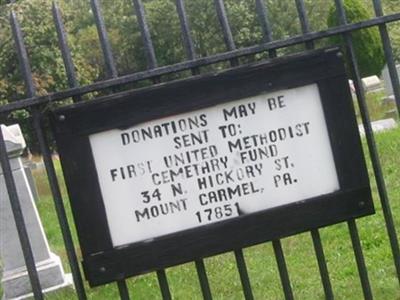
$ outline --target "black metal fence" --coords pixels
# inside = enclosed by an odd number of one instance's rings
[[[376,17],[357,23],[349,24],[347,20],[343,0],[334,0],[340,22],[339,26],[316,32],[311,31],[303,0],[294,0],[297,8],[302,34],[279,40],[272,40],[271,25],[268,18],[268,8],[263,0],[255,0],[256,10],[263,36],[262,43],[243,48],[236,48],[223,0],[213,0],[227,51],[206,57],[199,57],[196,53],[187,15],[184,0],[176,0],[176,11],[179,17],[183,42],[187,60],[171,65],[158,67],[156,57],[143,3],[139,0],[132,0],[140,30],[148,66],[148,70],[122,76],[118,75],[100,6],[98,0],[91,0],[91,6],[98,32],[108,78],[104,80],[83,86],[79,86],[59,7],[54,3],[52,11],[69,85],[69,89],[42,96],[37,96],[22,32],[15,13],[11,13],[10,22],[21,73],[25,83],[26,95],[24,99],[6,104],[0,107],[0,114],[6,114],[21,109],[28,109],[32,114],[33,125],[43,158],[65,246],[75,285],[77,298],[85,300],[87,296],[67,216],[49,145],[48,130],[44,125],[46,116],[43,112],[49,103],[71,98],[75,101],[80,101],[82,95],[103,90],[112,90],[124,85],[148,79],[156,83],[162,82],[162,76],[188,70],[194,75],[200,73],[200,67],[226,61],[232,66],[238,65],[240,57],[248,56],[267,52],[270,58],[276,57],[278,49],[300,44],[304,44],[307,50],[314,48],[314,42],[331,36],[341,35],[344,39],[362,120],[366,133],[366,139],[383,214],[396,272],[395,276],[400,283],[400,257],[399,244],[378,152],[370,122],[370,118],[353,43],[352,35],[354,31],[371,27],[378,27],[390,75],[398,110],[400,111],[400,85],[392,52],[387,23],[400,21],[400,12],[384,16],[381,0],[372,0]],[[13,211],[35,299],[43,299],[40,285],[10,165],[7,157],[3,135],[0,130],[0,158]],[[364,298],[369,300],[373,297],[356,221],[351,219],[347,224],[356,261]],[[334,295],[319,230],[315,229],[310,232],[319,269],[322,284],[326,299],[333,299]],[[285,299],[294,299],[292,287],[283,249],[279,239],[272,242]],[[242,249],[234,251],[234,253],[245,299],[253,299],[253,293]],[[202,294],[205,299],[213,299],[203,259],[197,259],[195,263]],[[157,275],[163,300],[172,298],[165,270],[158,270]],[[117,282],[121,299],[130,299],[126,282],[122,280]]]

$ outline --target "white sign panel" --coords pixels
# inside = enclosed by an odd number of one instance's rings
[[[204,225],[334,192],[340,189],[317,84],[302,87],[264,94],[140,124],[124,130],[111,130],[91,135],[90,142],[93,154],[113,245],[118,246],[149,239]]]

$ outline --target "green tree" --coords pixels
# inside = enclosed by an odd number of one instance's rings
[[[359,66],[360,74],[363,77],[374,75],[380,75],[385,62],[384,54],[379,34],[377,28],[368,28],[352,33],[353,43]],[[344,0],[344,4],[347,20],[350,23],[356,23],[368,19],[372,17],[363,2],[359,0]],[[329,27],[338,26],[339,24],[336,8],[334,5],[330,10],[328,20],[327,22]],[[333,44],[339,44],[344,45],[344,42],[341,36],[335,36],[330,39]]]
[[[33,81],[38,95],[44,95],[54,91],[62,90],[67,88],[67,81],[64,67],[60,51],[58,47],[58,41],[51,11],[51,1],[43,0],[33,0],[29,1],[21,1],[14,4],[3,5],[0,14],[0,101],[4,104],[26,97],[23,79],[20,70],[15,48],[15,44],[11,33],[10,18],[11,9],[14,11],[20,23],[25,45],[27,50],[31,66]],[[93,81],[98,75],[98,70],[87,63],[82,55],[80,47],[75,43],[70,43],[72,54],[76,68],[79,70],[78,75],[78,79],[81,84],[86,84]],[[25,110],[14,111],[7,119],[3,115],[0,121],[4,123],[19,123],[23,128],[28,144],[36,150],[36,146],[34,142],[34,137],[30,134],[31,130],[30,121],[30,113]],[[69,21],[74,12],[61,3],[65,19],[65,25],[68,30],[71,25]]]

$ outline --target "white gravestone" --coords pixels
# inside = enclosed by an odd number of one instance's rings
[[[44,292],[50,291],[65,286],[71,285],[71,276],[64,274],[63,268],[59,257],[50,251],[37,210],[35,205],[30,187],[22,164],[21,157],[22,152],[26,146],[22,134],[18,125],[8,126],[1,125],[1,129],[3,133],[9,158],[21,206],[36,265],[41,285]],[[3,290],[3,300],[14,299],[22,299],[32,296],[32,291],[26,266],[14,219],[6,186],[3,171],[0,166],[0,256],[3,267],[3,274],[1,282]]]
[[[373,132],[380,132],[392,129],[397,127],[397,123],[396,122],[393,118],[388,118],[390,119],[384,119],[372,122],[371,121],[371,125]],[[362,136],[365,135],[365,129],[363,125],[361,123],[359,126],[359,131]]]
[[[373,91],[377,91],[381,90],[382,86],[380,79],[379,80],[378,76],[374,75],[375,76],[371,76],[362,78],[362,82],[364,89],[368,92]]]
[[[382,76],[381,76],[384,83],[384,85],[387,97],[393,101],[394,101],[394,95],[393,97],[394,91],[393,93],[393,88],[389,71],[387,66],[386,64],[382,72]],[[400,65],[396,65],[397,74],[400,76]],[[399,83],[400,85],[400,82]]]

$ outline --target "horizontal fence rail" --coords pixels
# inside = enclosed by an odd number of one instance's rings
[[[269,18],[269,8],[264,0],[255,0],[255,11],[262,34],[262,42],[243,48],[237,48],[224,0],[212,0],[226,51],[205,57],[200,57],[196,50],[190,24],[190,19],[186,11],[185,0],[176,0],[175,4],[186,61],[159,67],[149,25],[146,16],[145,4],[140,0],[132,0],[132,14],[136,17],[147,65],[146,70],[125,75],[119,75],[99,0],[90,0],[90,5],[99,39],[101,52],[104,60],[106,79],[82,86],[79,84],[60,9],[57,3],[53,3],[52,13],[69,89],[42,96],[37,95],[28,55],[25,47],[23,33],[15,13],[11,11],[10,24],[21,75],[25,85],[25,98],[20,100],[8,103],[0,107],[0,114],[4,115],[22,109],[27,109],[31,113],[33,126],[43,158],[60,228],[72,274],[78,299],[83,300],[88,298],[79,265],[78,256],[67,217],[60,186],[52,159],[50,148],[51,131],[46,127],[46,119],[43,113],[54,102],[72,98],[75,103],[80,102],[85,94],[106,90],[113,93],[119,88],[135,82],[151,79],[154,84],[162,83],[163,76],[189,70],[193,76],[200,75],[202,67],[228,61],[231,68],[240,65],[240,58],[265,53],[272,59],[278,56],[277,50],[296,45],[303,45],[305,49],[311,50],[315,48],[316,41],[333,36],[340,36],[344,39],[351,72],[353,76],[357,101],[366,135],[366,139],[383,214],[397,279],[400,286],[400,255],[398,239],[379,155],[370,121],[370,117],[354,48],[352,35],[355,31],[373,27],[378,27],[390,76],[398,112],[400,112],[400,86],[387,25],[391,23],[400,21],[400,12],[384,16],[381,0],[372,0],[375,17],[356,23],[348,24],[343,0],[331,0],[336,6],[340,22],[338,26],[319,31],[312,32],[306,10],[304,0],[293,0],[298,16],[301,34],[278,40],[273,40],[271,22]],[[7,158],[3,135],[0,131],[0,152],[1,166],[4,171],[8,192],[16,222],[35,299],[43,299],[39,281],[16,190],[11,170]],[[356,221],[351,219],[347,224],[364,299],[373,299],[373,294]],[[322,287],[326,299],[334,299],[334,293],[319,229],[314,229],[309,232],[314,250]],[[283,247],[280,240],[273,240],[272,245],[282,289],[282,296],[287,300],[295,298]],[[233,253],[245,300],[254,299],[254,293],[243,249],[235,249]],[[194,262],[201,293],[204,299],[214,299],[204,260],[200,258]],[[163,269],[156,272],[161,298],[166,299],[173,299],[173,294],[169,285],[167,272]],[[121,299],[131,299],[126,279],[115,282]]]

